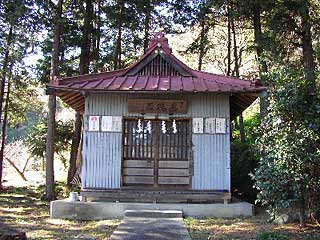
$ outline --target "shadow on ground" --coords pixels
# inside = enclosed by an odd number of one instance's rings
[[[120,221],[118,219],[99,221],[75,221],[55,219],[49,219],[49,203],[39,200],[42,194],[36,187],[23,187],[21,188],[11,188],[0,192],[0,221],[2,224],[2,228],[0,224],[0,231],[9,228],[19,231],[25,232],[28,238],[33,240],[48,239],[108,239]]]

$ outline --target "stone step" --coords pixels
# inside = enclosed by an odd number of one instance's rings
[[[176,210],[126,210],[125,213],[125,217],[131,217],[150,218],[182,218],[183,216],[183,215],[182,211]]]

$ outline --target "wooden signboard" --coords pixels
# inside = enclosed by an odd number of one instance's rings
[[[172,100],[152,99],[128,99],[128,112],[131,113],[157,113],[178,114],[183,114],[187,113],[187,102],[184,100]]]

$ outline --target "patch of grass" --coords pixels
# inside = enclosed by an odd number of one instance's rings
[[[282,234],[274,232],[265,232],[261,233],[258,233],[256,237],[256,240],[288,240],[288,237]]]

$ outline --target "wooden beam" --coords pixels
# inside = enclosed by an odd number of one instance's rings
[[[130,70],[127,74],[128,75],[135,75],[148,64],[159,55],[156,53],[152,54],[150,54],[147,58],[143,59],[138,65],[133,67],[134,68]]]
[[[76,102],[72,103],[72,105],[71,104],[69,105],[74,106],[76,108],[80,106],[84,106],[85,103],[84,99],[80,99]]]
[[[165,54],[164,53],[160,53],[160,56],[167,62],[178,72],[183,76],[192,76],[192,74],[190,74],[187,70],[183,68],[170,58]]]
[[[78,102],[84,98],[80,93],[79,95],[74,97],[75,98],[69,99],[70,98],[66,99],[63,99],[64,101],[70,105],[71,105]]]
[[[64,102],[71,106],[76,105],[79,103],[82,103],[84,100],[83,96],[78,96],[78,97],[72,100],[73,101],[65,100],[64,101]]]
[[[65,99],[71,100],[79,96],[79,93],[67,93],[62,96],[58,96],[61,98],[67,100]]]
[[[51,88],[46,88],[45,90],[45,94],[48,95],[53,95],[55,93],[55,89]]]
[[[184,191],[176,190],[169,190],[169,188],[165,188],[168,190],[144,190],[122,189],[98,190],[82,190],[80,193],[81,196],[86,197],[101,198],[113,200],[122,200],[126,201],[130,200],[145,201],[170,201],[179,202],[183,201],[202,202],[229,202],[231,198],[231,193],[206,190],[182,190]]]

